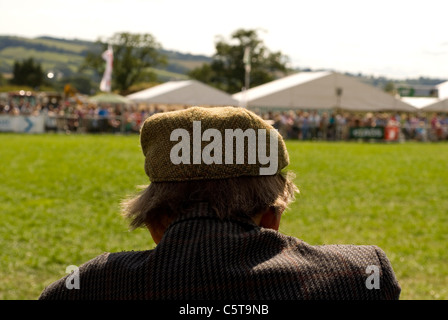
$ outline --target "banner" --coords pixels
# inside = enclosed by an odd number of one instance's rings
[[[107,50],[103,52],[102,57],[106,62],[106,67],[100,85],[100,90],[104,92],[111,92],[111,82],[112,78],[113,62],[113,50],[111,45],[109,45]]]
[[[399,138],[399,127],[395,126],[389,126],[385,128],[385,140],[388,141],[397,141]]]
[[[18,116],[0,115],[0,132],[8,132],[31,133],[44,133],[45,125],[45,116],[41,115],[37,116]]]
[[[355,128],[350,128],[350,138],[357,139],[384,139],[384,127],[353,127]]]

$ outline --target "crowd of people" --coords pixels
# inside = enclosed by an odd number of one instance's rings
[[[263,119],[270,121],[277,130],[287,139],[314,140],[346,140],[350,139],[350,128],[369,127],[381,127],[386,128],[397,127],[401,139],[406,140],[429,141],[435,141],[446,140],[448,137],[448,115],[439,113],[423,114],[425,113],[396,113],[378,112],[374,113],[330,112],[326,111],[322,112],[314,111],[309,112],[300,110],[296,111],[276,112],[269,112],[262,114]]]
[[[375,112],[360,113],[337,111],[319,111],[289,110],[291,111],[265,112],[256,112],[264,119],[273,125],[285,139],[341,141],[350,139],[350,129],[362,127],[398,127],[399,136],[401,140],[434,141],[448,140],[448,114],[436,113],[398,113]],[[62,101],[56,104],[51,103],[43,104],[26,101],[10,101],[6,103],[0,103],[0,115],[45,115],[45,131],[49,132],[82,133],[139,133],[140,127],[146,118],[155,113],[173,110],[187,107],[181,106],[133,105],[129,106],[112,104],[84,104]]]
[[[134,105],[128,106],[117,104],[95,104],[66,102],[42,104],[38,103],[34,104],[28,101],[24,103],[16,103],[10,100],[10,103],[0,104],[0,115],[19,115],[34,116],[45,115],[45,131],[50,132],[81,133],[139,133],[140,127],[144,120],[155,112],[160,112],[157,106],[149,106],[139,107]]]

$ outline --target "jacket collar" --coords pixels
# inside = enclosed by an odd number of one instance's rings
[[[170,228],[174,225],[184,221],[190,220],[207,219],[213,219],[225,221],[232,221],[240,224],[244,224],[246,227],[251,229],[255,227],[259,228],[253,221],[250,217],[238,217],[224,218],[220,218],[217,212],[206,202],[195,202],[197,203],[190,204],[185,208],[178,218],[175,219],[168,228]]]

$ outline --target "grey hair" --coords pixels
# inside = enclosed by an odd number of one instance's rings
[[[177,182],[154,182],[149,185],[136,196],[125,199],[122,203],[122,215],[130,221],[131,230],[147,225],[159,225],[162,218],[174,219],[181,214],[187,208],[189,203],[200,201],[207,202],[220,218],[243,217],[252,217],[268,208],[274,208],[278,215],[285,210],[291,202],[295,200],[295,193],[300,193],[293,181],[295,177],[292,172],[283,172],[272,176],[248,176],[215,180],[208,180]]]

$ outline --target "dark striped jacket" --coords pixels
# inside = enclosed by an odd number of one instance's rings
[[[401,290],[388,259],[383,251],[375,246],[337,245],[312,246],[296,238],[284,235],[276,231],[259,227],[249,221],[237,220],[220,220],[207,210],[205,205],[194,212],[179,219],[170,225],[161,241],[155,249],[146,251],[111,253],[105,253],[87,262],[79,268],[79,289],[67,289],[66,282],[67,276],[53,283],[42,292],[39,299],[105,299],[226,300],[323,299],[330,300],[398,299]],[[375,275],[369,266],[374,266],[379,273],[377,280],[378,289],[368,285]]]

